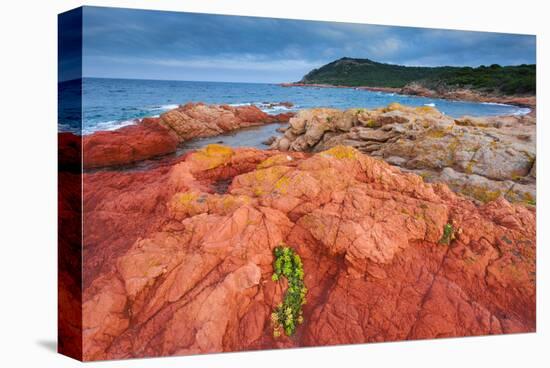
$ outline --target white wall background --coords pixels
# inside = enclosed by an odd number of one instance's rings
[[[549,329],[548,296],[549,240],[548,181],[547,163],[549,159],[549,130],[546,126],[550,103],[548,92],[549,44],[550,28],[544,1],[526,0],[504,1],[456,0],[452,2],[417,0],[368,1],[228,0],[156,0],[108,0],[85,3],[69,0],[44,1],[4,0],[0,6],[1,48],[0,69],[0,255],[0,367],[73,367],[79,363],[55,353],[56,329],[56,147],[57,13],[82,5],[93,5],[190,11],[198,12],[397,25],[537,34],[538,50],[538,226],[538,332],[534,334],[437,340],[228,354],[94,363],[87,367],[165,367],[169,366],[206,367],[293,367],[358,365],[371,367],[416,366],[444,368],[478,366],[505,367],[538,367],[548,363]]]

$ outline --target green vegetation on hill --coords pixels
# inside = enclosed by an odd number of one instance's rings
[[[490,93],[499,93],[511,95],[536,94],[536,65],[501,66],[496,64],[490,66],[470,67],[452,67],[448,66],[436,67],[413,67],[381,63],[366,59],[357,59],[344,57],[311,71],[301,79],[300,83],[311,84],[324,84],[350,86],[386,87],[401,88],[413,82],[432,89],[468,88]]]

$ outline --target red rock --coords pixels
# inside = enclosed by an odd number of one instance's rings
[[[481,206],[451,192],[444,184],[426,184],[420,177],[403,171],[348,147],[339,146],[314,155],[211,146],[154,169],[137,172],[98,172],[84,175],[84,328],[83,347],[85,360],[187,354],[335,344],[535,331],[535,211],[500,199]],[[308,292],[303,321],[294,336],[273,338],[269,315],[281,299],[286,284],[271,281],[273,250],[282,240],[302,256]],[[440,244],[445,224],[453,224],[455,239],[448,245]],[[218,184],[228,180],[229,187]]]
[[[123,127],[115,131],[103,131],[94,133],[83,137],[83,162],[85,168],[91,168],[129,164],[150,158],[175,152],[178,141],[168,130],[161,126],[152,124],[140,124]]]
[[[178,144],[191,139],[218,135],[223,133],[241,128],[277,122],[287,122],[294,114],[290,112],[274,115],[270,115],[253,106],[234,107],[225,105],[208,105],[200,103],[189,103],[162,114],[159,118],[144,118],[136,125],[127,126],[113,131],[103,131],[84,136],[83,141],[83,161],[85,169],[111,166],[124,165],[175,152]],[[62,134],[59,139],[67,139]]]
[[[160,116],[158,123],[174,132],[181,141],[202,137],[212,136],[224,133],[236,129],[276,122],[284,122],[289,120],[290,114],[269,115],[255,106],[243,106],[235,107],[227,105],[208,105],[200,103],[188,103],[165,113]]]
[[[286,113],[281,113],[274,115],[273,116],[273,121],[276,122],[281,123],[285,123],[289,121],[295,114],[294,112],[284,112]]]

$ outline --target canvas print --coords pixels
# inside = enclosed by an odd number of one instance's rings
[[[59,15],[59,352],[84,361],[151,357],[536,332],[536,38],[528,35],[95,7],[82,7]]]

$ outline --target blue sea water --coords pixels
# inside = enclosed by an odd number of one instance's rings
[[[67,96],[82,87],[82,133],[86,134],[102,130],[111,130],[134,123],[135,119],[151,116],[157,116],[163,112],[188,102],[200,102],[220,104],[241,105],[254,104],[268,113],[274,113],[316,107],[329,107],[342,109],[351,108],[371,108],[385,106],[393,102],[415,106],[433,106],[444,113],[454,117],[465,115],[480,116],[529,113],[529,109],[509,105],[445,100],[352,89],[301,87],[284,87],[274,84],[177,81],[83,78],[81,86],[75,82],[60,86],[60,96]],[[79,121],[78,106],[68,106],[60,109],[59,129],[63,131],[73,131],[78,130]],[[270,107],[266,104],[285,101],[291,102],[295,105],[289,109],[282,106]]]

